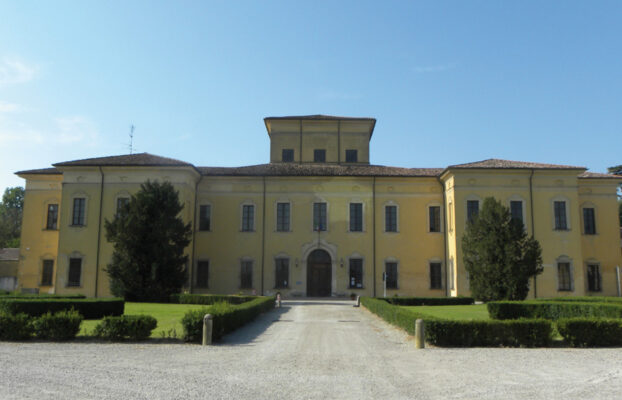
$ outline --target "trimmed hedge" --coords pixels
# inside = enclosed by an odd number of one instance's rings
[[[18,314],[12,314],[0,313],[0,340],[25,340],[30,338],[34,331],[31,319],[28,315],[22,313]]]
[[[157,326],[157,320],[153,317],[149,315],[124,315],[120,316],[112,316],[104,317],[102,321],[95,327],[94,335],[100,338],[113,341],[130,340],[144,340],[150,337],[151,333]]]
[[[523,346],[530,347],[545,346],[550,342],[552,333],[552,325],[550,321],[542,320],[488,321],[456,320],[441,319],[418,313],[389,303],[380,299],[362,297],[361,304],[390,323],[406,330],[409,334],[414,335],[416,319],[423,319],[425,323],[426,341],[431,344],[439,346],[458,346],[462,347],[475,346]]]
[[[549,302],[534,300],[528,301],[500,301],[487,303],[487,308],[491,318],[503,320],[507,319],[530,318],[541,318],[551,320],[557,320],[561,318],[588,317],[622,318],[622,304],[610,303],[583,302],[569,301],[551,301]]]
[[[391,304],[405,306],[424,306],[459,305],[470,305],[474,304],[474,299],[470,297],[388,297],[379,299],[389,302]]]
[[[576,297],[572,296],[566,296],[568,297],[543,298],[535,299],[535,301],[554,302],[579,302],[602,303],[607,303],[622,304],[622,297],[595,296],[580,296]]]
[[[68,299],[46,298],[16,298],[10,299],[0,298],[0,310],[10,314],[24,313],[30,316],[39,316],[50,312],[52,313],[74,309],[86,319],[99,319],[111,315],[115,316],[122,315],[124,311],[124,300],[118,298],[104,299]]]
[[[48,313],[32,320],[35,336],[40,339],[58,341],[69,340],[75,338],[80,330],[80,326],[83,318],[77,311],[73,310],[69,311],[61,311],[54,314]]]
[[[240,304],[251,301],[259,297],[257,296],[248,296],[226,295],[210,295],[188,294],[175,294],[171,296],[171,302],[182,304],[195,304],[210,305],[223,302],[233,304]]]
[[[235,330],[253,320],[260,314],[274,308],[276,299],[273,297],[258,297],[253,300],[239,305],[233,305],[225,302],[217,303],[201,309],[188,311],[184,316],[182,320],[182,324],[184,329],[184,340],[192,342],[199,342],[202,340],[203,318],[205,314],[210,314],[214,317],[213,324],[212,338],[215,342],[220,339],[225,335]]]
[[[557,330],[571,346],[576,347],[618,346],[622,345],[622,320],[618,319],[579,318],[569,318],[567,319],[561,319],[557,321]]]
[[[85,295],[79,294],[55,295],[57,294],[42,294],[20,293],[14,293],[8,292],[5,294],[0,294],[0,300],[9,299],[14,299],[12,298],[20,299],[29,298],[36,299],[48,299],[52,298],[57,299],[85,299],[86,297]]]

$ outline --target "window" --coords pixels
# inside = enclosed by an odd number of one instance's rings
[[[362,209],[362,203],[350,203],[350,232],[362,232],[363,228]]]
[[[209,261],[198,261],[197,265],[196,278],[196,284],[197,288],[208,288],[209,276]]]
[[[117,199],[116,210],[116,214],[118,215],[129,205],[130,199],[127,197],[118,197]]]
[[[315,149],[314,152],[314,162],[318,163],[322,162],[322,163],[326,161],[326,150],[324,149]]]
[[[74,198],[73,201],[72,225],[77,226],[85,226],[85,210],[86,198]]]
[[[349,260],[349,278],[350,276],[349,284],[349,288],[363,288],[363,278],[362,259],[354,258]]]
[[[385,232],[397,232],[397,206],[393,205],[385,206]]]
[[[81,278],[82,258],[69,258],[69,266],[67,286],[70,287],[77,287],[81,286]]]
[[[327,231],[327,204],[322,202],[323,203],[313,203],[313,231]]]
[[[292,149],[283,149],[282,152],[282,162],[293,162],[294,160],[294,150]]]
[[[566,201],[554,201],[554,210],[555,230],[567,230]]]
[[[252,261],[242,261],[241,266],[240,284],[240,288],[249,289],[253,287],[253,265]]]
[[[595,217],[594,208],[583,208],[584,230],[584,234],[588,235],[592,235],[596,234],[595,223]]]
[[[601,285],[601,281],[600,266],[597,264],[587,264],[588,291],[593,292],[600,292],[602,289]]]
[[[357,158],[357,150],[351,149],[347,149],[345,153],[346,157],[346,162],[349,163],[354,163],[358,162]]]
[[[472,222],[475,216],[477,216],[479,212],[479,201],[477,200],[468,200],[467,203],[467,218],[468,222]]]
[[[282,232],[286,232],[290,231],[290,203],[277,203],[277,231]]]
[[[254,231],[254,205],[243,205],[242,216],[242,231]]]
[[[58,204],[50,204],[48,205],[47,216],[46,229],[51,230],[56,230],[58,227]]]
[[[570,262],[558,262],[558,291],[572,291],[572,279],[570,266]]]
[[[289,258],[276,258],[275,261],[275,288],[288,288],[289,278]]]
[[[430,278],[430,289],[442,289],[442,277],[441,262],[429,262]]]
[[[52,286],[54,261],[52,260],[43,260],[43,264],[41,282],[41,286]]]
[[[510,210],[511,218],[517,220],[524,223],[523,214],[523,202],[519,200],[515,201],[510,201]]]
[[[432,232],[441,232],[440,206],[431,206],[428,208],[429,212],[429,231]]]
[[[385,262],[385,269],[386,289],[398,289],[397,281],[398,283],[397,266],[397,262]]]
[[[211,227],[211,206],[209,205],[200,205],[199,220],[199,230],[202,231],[210,231]]]

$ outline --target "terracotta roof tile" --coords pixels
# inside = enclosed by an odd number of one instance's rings
[[[64,166],[194,166],[191,164],[180,160],[154,155],[147,153],[139,153],[137,154],[133,154],[113,156],[93,158],[70,161],[53,164],[55,167]]]
[[[26,170],[15,172],[16,175],[26,174],[30,174],[51,175],[60,175],[63,173],[57,169],[58,168],[50,168],[36,169],[30,170]]]
[[[584,171],[586,172],[584,172],[577,176],[582,179],[613,179],[622,180],[622,175],[599,173]]]
[[[352,176],[413,177],[436,177],[444,170],[441,168],[407,168],[391,167],[376,165],[333,165],[286,163],[275,163],[238,167],[197,167],[202,175],[211,176]]]
[[[585,167],[564,165],[551,164],[517,161],[498,159],[488,159],[486,160],[469,163],[448,166],[447,169],[478,169],[482,168],[499,169],[586,169]]]

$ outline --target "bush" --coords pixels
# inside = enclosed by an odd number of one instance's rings
[[[576,347],[613,346],[618,346],[622,345],[622,320],[618,319],[577,318],[563,319],[557,320],[557,330],[571,346]]]
[[[83,317],[75,310],[69,311],[61,311],[54,314],[49,312],[33,320],[34,333],[37,338],[60,341],[73,339],[78,334]]]
[[[210,295],[188,294],[175,294],[171,296],[171,303],[188,304],[197,304],[210,305],[221,302],[224,302],[232,304],[240,304],[251,301],[258,298],[257,296],[248,296],[226,295]]]
[[[22,313],[18,314],[12,314],[0,313],[0,340],[22,340],[29,339],[33,333],[33,327],[30,319],[27,315]]]
[[[106,299],[68,299],[46,298],[16,298],[10,299],[0,298],[0,310],[10,314],[24,313],[30,316],[39,316],[49,312],[54,313],[60,311],[66,311],[74,309],[86,319],[100,319],[106,316],[115,315],[122,315],[124,311],[124,301],[118,298]]]
[[[442,297],[392,297],[390,298],[380,298],[381,300],[385,300],[391,304],[405,306],[424,306],[459,305],[469,305],[474,304],[474,299],[470,297],[448,297],[450,298]]]
[[[449,320],[432,317],[403,308],[378,299],[362,297],[361,304],[390,323],[406,330],[409,334],[414,335],[415,331],[415,321],[422,318],[425,322],[426,341],[433,345],[444,346],[522,346],[531,347],[548,345],[551,337],[552,326],[548,320],[491,321]]]
[[[12,298],[21,299],[51,299],[49,298],[58,299],[83,299],[87,296],[80,294],[69,294],[65,295],[47,294],[36,294],[28,293],[10,292],[6,292],[6,294],[0,294],[2,300],[7,299],[14,299]]]
[[[557,320],[561,318],[588,317],[622,318],[622,304],[610,303],[581,302],[569,301],[531,301],[518,302],[510,301],[491,302],[487,303],[487,307],[490,317],[494,319],[541,318],[551,320]]]
[[[202,340],[203,318],[205,314],[210,314],[214,317],[213,324],[212,338],[215,342],[225,335],[235,330],[256,318],[256,316],[273,308],[275,304],[275,297],[258,297],[253,300],[239,305],[233,305],[225,302],[217,303],[201,309],[188,311],[184,316],[182,320],[182,324],[184,329],[184,340],[194,342],[199,342]]]
[[[581,302],[604,303],[613,303],[622,304],[622,297],[617,297],[595,296],[580,296],[574,297],[566,296],[568,297],[544,298],[536,299],[536,301],[553,302]]]
[[[121,316],[112,316],[104,317],[102,321],[95,327],[94,335],[100,338],[113,341],[118,341],[127,339],[132,340],[144,340],[150,337],[152,330],[156,328],[157,324],[157,320],[153,317],[149,315],[123,315]]]

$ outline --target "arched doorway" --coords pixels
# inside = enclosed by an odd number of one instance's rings
[[[331,285],[332,273],[332,264],[330,255],[324,250],[320,249],[316,249],[309,254],[307,261],[307,296],[314,297],[326,297],[331,295],[332,289]]]

